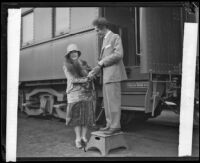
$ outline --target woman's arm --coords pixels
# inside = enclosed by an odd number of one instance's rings
[[[72,74],[68,72],[66,67],[64,66],[63,65],[63,70],[67,79],[67,80],[71,80],[71,82],[75,84],[75,83],[79,84],[77,83],[84,83],[88,82],[88,78],[86,77],[82,77],[78,78],[73,76]]]
[[[74,78],[72,79],[72,83],[75,84],[76,83],[77,84],[81,83],[85,83],[89,81],[87,77],[82,77],[80,78]]]

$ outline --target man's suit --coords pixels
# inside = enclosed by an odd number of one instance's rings
[[[103,65],[103,95],[105,112],[106,118],[107,126],[111,128],[121,128],[120,122],[121,112],[121,86],[120,82],[127,79],[127,77],[125,69],[123,62],[123,51],[122,42],[120,36],[117,34],[115,34],[111,31],[110,30],[104,38],[100,56],[99,63],[101,65]]]

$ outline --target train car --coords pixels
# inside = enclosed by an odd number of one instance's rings
[[[29,115],[51,115],[65,120],[65,114],[67,102],[66,88],[67,82],[62,69],[63,60],[67,45],[70,43],[75,43],[79,46],[82,53],[81,58],[87,61],[92,68],[96,65],[102,41],[97,35],[91,22],[96,18],[102,16],[106,18],[114,24],[110,29],[121,36],[124,50],[124,57],[123,59],[128,77],[126,81],[121,82],[122,90],[122,115],[121,120],[122,124],[126,124],[135,119],[142,120],[159,116],[163,109],[170,109],[179,114],[179,108],[181,89],[181,74],[184,22],[198,22],[198,10],[193,11],[188,11],[184,7],[148,7],[129,6],[125,7],[76,7],[50,8],[22,8],[22,26],[21,39],[19,89],[19,109]],[[101,119],[103,111],[101,84],[98,77],[95,82],[97,95],[97,100],[96,111],[97,115],[96,120]],[[199,120],[198,93],[196,93],[195,102],[195,119]]]

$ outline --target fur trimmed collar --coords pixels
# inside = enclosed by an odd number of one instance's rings
[[[84,77],[88,75],[88,66],[86,61],[78,59],[78,60],[74,62],[68,59],[66,59],[65,64],[64,64],[67,69],[71,74],[72,75],[76,77]]]

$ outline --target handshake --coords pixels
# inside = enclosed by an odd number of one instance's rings
[[[96,75],[100,72],[101,68],[101,66],[99,65],[95,67],[89,72],[89,73],[87,77],[90,81],[91,80],[95,79]]]
[[[86,84],[87,86],[88,82],[89,82],[96,78],[96,76],[100,71],[102,66],[100,65],[99,65],[95,67],[88,73],[87,77],[79,78],[75,79],[77,80],[72,81],[73,84],[80,84],[85,85]]]

